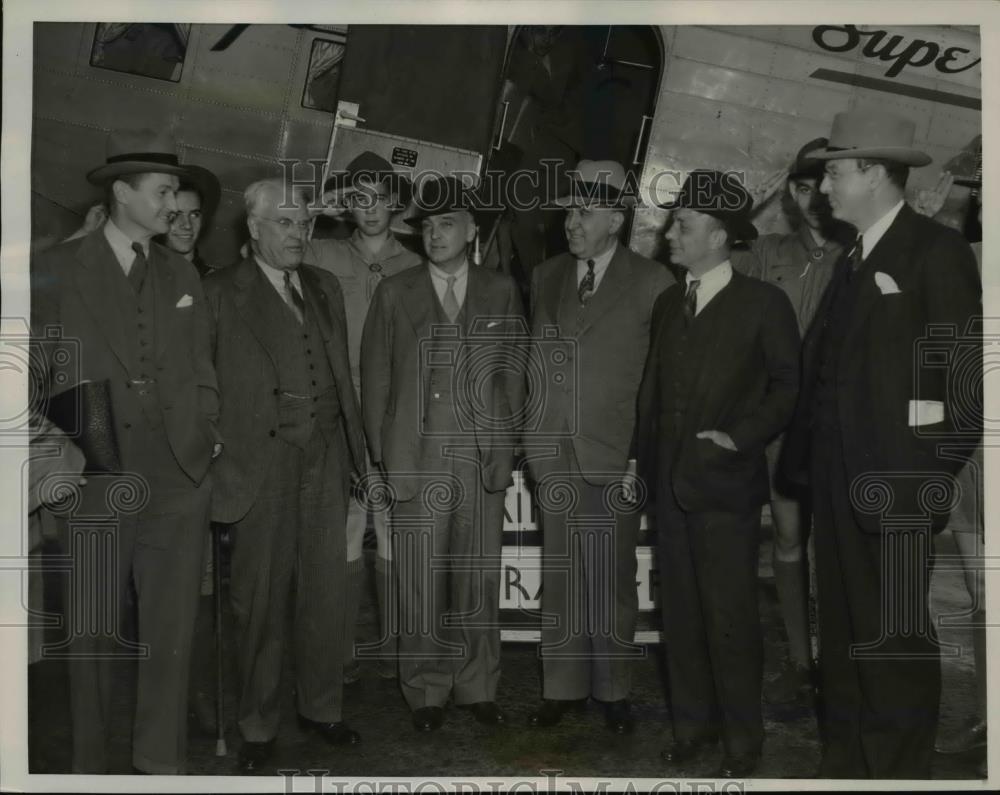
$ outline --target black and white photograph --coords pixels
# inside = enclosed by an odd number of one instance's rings
[[[880,788],[989,789],[1000,777],[988,743],[997,592],[989,552],[991,440],[1000,239],[988,220],[998,172],[1000,6],[991,0],[540,2],[232,3],[201,7],[184,2],[8,3],[4,3],[0,377],[0,459],[6,532],[0,557],[0,745],[3,791],[544,791],[725,792]]]

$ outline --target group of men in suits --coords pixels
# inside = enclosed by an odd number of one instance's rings
[[[286,616],[293,595],[297,711],[302,724],[336,747],[361,740],[342,717],[342,690],[351,642],[348,510],[386,512],[398,605],[398,676],[416,730],[440,728],[449,699],[487,726],[508,721],[495,700],[501,665],[498,610],[503,503],[518,453],[524,457],[542,511],[542,698],[529,723],[544,729],[592,699],[603,704],[609,731],[630,732],[630,660],[636,656],[636,549],[640,510],[649,508],[658,537],[661,605],[674,737],[663,759],[681,767],[722,739],[721,777],[752,776],[761,755],[763,646],[755,592],[761,512],[775,474],[764,452],[784,430],[783,468],[790,480],[809,484],[815,516],[825,777],[928,777],[940,686],[936,639],[927,617],[931,536],[947,520],[948,500],[928,503],[928,489],[949,487],[981,431],[981,407],[955,405],[956,383],[969,356],[919,357],[932,325],[947,324],[952,346],[974,346],[980,287],[971,250],[958,234],[912,212],[902,200],[908,168],[930,161],[912,147],[914,124],[880,112],[839,113],[829,139],[808,154],[826,165],[820,186],[837,218],[857,229],[856,243],[835,261],[803,343],[787,291],[733,268],[732,248],[756,239],[749,192],[734,173],[695,169],[672,204],[667,240],[680,283],[665,266],[632,253],[619,239],[633,203],[621,165],[583,160],[562,197],[568,251],[533,268],[528,323],[514,280],[471,264],[477,217],[468,186],[452,176],[425,180],[410,224],[421,236],[425,258],[390,275],[380,265],[395,253],[382,225],[358,253],[308,252],[309,198],[279,180],[257,181],[244,192],[250,245],[243,260],[200,281],[191,263],[148,240],[167,229],[184,169],[164,137],[111,136],[107,163],[90,176],[109,190],[110,219],[104,227],[33,262],[33,328],[40,337],[51,327],[82,341],[78,362],[50,362],[40,377],[51,390],[61,374],[108,381],[123,471],[141,475],[149,499],[100,535],[117,551],[117,568],[83,604],[119,603],[130,576],[138,593],[139,641],[150,648],[140,666],[132,764],[141,772],[183,772],[188,660],[208,518],[233,526],[231,594],[238,632],[240,772],[266,769],[278,728]],[[75,635],[71,670],[75,772],[106,771],[110,661],[97,653],[117,640],[112,632]],[[371,158],[347,174],[356,201],[396,207],[399,184],[391,164]],[[83,486],[84,504],[104,514],[114,477]],[[78,581],[93,581],[97,563],[70,537]],[[888,631],[880,621],[895,609],[919,617],[912,631]],[[345,309],[345,288],[362,294]]]

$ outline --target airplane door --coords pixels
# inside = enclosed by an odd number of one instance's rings
[[[507,41],[506,26],[350,25],[338,93],[339,101],[359,105],[357,113],[366,128],[462,149],[484,153],[490,145],[501,83],[500,79]]]

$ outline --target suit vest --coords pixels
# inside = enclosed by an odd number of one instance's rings
[[[299,324],[292,311],[262,274],[257,274],[263,282],[265,313],[261,320],[268,349],[277,367],[279,408],[277,435],[290,444],[304,448],[318,429],[328,444],[332,441],[339,425],[340,405],[333,373],[328,360],[322,335],[316,321],[313,303],[305,295],[306,309],[303,323]]]
[[[470,429],[471,416],[463,406],[469,406],[469,396],[464,386],[456,382],[456,376],[465,371],[459,367],[460,358],[465,352],[465,339],[467,331],[467,316],[468,294],[454,323],[450,322],[432,286],[435,315],[435,324],[457,328],[457,335],[444,337],[435,336],[430,344],[422,346],[427,383],[425,389],[426,402],[423,420],[423,432],[437,434],[445,434]],[[467,422],[460,421],[459,411]]]
[[[857,301],[860,282],[859,273],[837,275],[831,289],[835,290],[820,344],[818,379],[814,400],[813,415],[817,426],[828,428],[836,428],[839,424],[836,395],[837,373],[837,364],[843,344],[843,339]],[[850,268],[846,263],[841,263],[839,267]]]

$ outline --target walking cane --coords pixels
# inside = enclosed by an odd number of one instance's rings
[[[225,737],[224,712],[223,667],[222,595],[221,535],[222,531],[221,526],[213,522],[212,527],[213,551],[213,588],[214,592],[216,657],[216,756],[221,757],[228,755]]]

